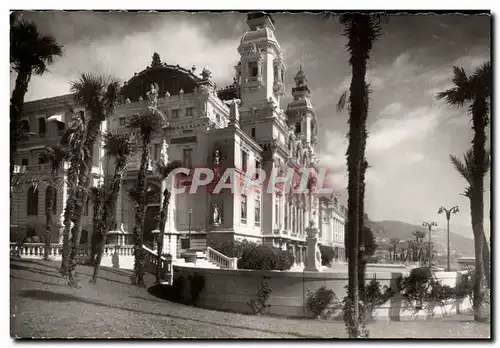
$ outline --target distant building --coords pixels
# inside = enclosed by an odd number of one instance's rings
[[[186,168],[214,166],[216,161],[222,170],[233,167],[241,174],[254,167],[269,171],[274,167],[298,170],[309,166],[316,174],[319,170],[316,152],[318,128],[316,116],[309,97],[310,92],[303,67],[294,75],[295,86],[292,90],[293,101],[284,106],[286,68],[280,46],[274,34],[274,23],[270,15],[252,14],[246,19],[250,30],[243,34],[238,50],[240,56],[234,84],[217,91],[208,69],[202,69],[201,76],[195,74],[195,68],[185,69],[179,66],[162,63],[158,54],[154,54],[151,66],[131,77],[123,88],[125,99],[121,105],[117,105],[114,115],[102,123],[102,131],[128,132],[126,125],[129,117],[147,109],[147,93],[153,84],[158,90],[158,109],[168,118],[169,126],[165,134],[159,133],[153,141],[150,168],[160,159],[163,137],[167,136],[169,161],[180,160]],[[165,243],[168,253],[178,254],[181,248],[180,237],[191,231],[193,249],[202,249],[214,239],[246,239],[288,249],[302,262],[305,257],[305,230],[311,220],[319,227],[322,243],[334,246],[344,259],[344,240],[345,208],[325,198],[320,205],[317,197],[310,198],[307,194],[291,195],[277,187],[271,194],[261,187],[244,194],[223,192],[215,195],[208,189],[199,189],[196,194],[174,195],[170,204]],[[86,112],[83,108],[73,104],[70,94],[26,103],[21,124],[34,134],[31,139],[21,142],[16,157],[16,171],[27,171],[34,174],[48,170],[47,164],[40,160],[39,156],[44,147],[57,145],[71,116],[66,105],[71,105],[76,112]],[[45,219],[45,192],[47,188],[43,186],[34,191],[30,189],[13,194],[12,224],[26,227],[30,234],[43,234]],[[116,231],[124,236],[121,240],[126,243],[133,230],[135,206],[128,193],[135,183],[140,162],[140,153],[128,163],[118,200],[116,215]],[[148,176],[149,191],[156,192],[147,204],[144,237],[146,243],[151,242],[156,228],[161,196],[160,182],[153,169]],[[102,137],[98,137],[94,151],[93,184],[108,182],[114,173],[114,162],[105,154]],[[66,187],[59,187],[57,193],[53,237],[54,242],[62,238],[64,207],[67,196]],[[93,229],[91,201],[85,207],[83,242],[89,241]],[[221,215],[216,222],[213,218],[215,206]],[[63,168],[58,175],[67,175]],[[57,122],[46,122],[49,118]]]

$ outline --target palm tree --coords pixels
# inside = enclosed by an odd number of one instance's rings
[[[106,233],[111,229],[115,215],[116,205],[126,164],[132,153],[133,148],[130,133],[108,133],[110,132],[104,134],[104,148],[108,155],[115,158],[115,171],[110,189],[107,192],[101,217],[98,226],[98,232],[100,237],[97,258],[94,267],[93,279],[90,281],[94,283],[96,282],[105,246],[106,238]]]
[[[343,33],[348,39],[347,48],[350,54],[349,63],[352,69],[352,78],[349,90],[349,143],[347,151],[348,183],[348,217],[346,231],[347,240],[348,264],[348,298],[353,307],[347,318],[346,324],[350,337],[359,337],[367,333],[360,331],[360,322],[364,330],[363,316],[360,317],[359,304],[358,251],[360,246],[360,235],[365,231],[361,225],[364,214],[361,204],[361,196],[363,173],[365,167],[366,127],[366,122],[368,114],[368,93],[367,84],[365,79],[367,62],[370,57],[370,52],[374,43],[380,35],[380,17],[359,13],[350,13],[339,16],[339,23],[344,26]]]
[[[470,104],[468,110],[472,117],[472,127],[474,134],[472,142],[473,158],[473,163],[471,175],[471,222],[474,235],[475,260],[474,304],[473,302],[475,320],[485,320],[481,317],[480,308],[483,301],[482,283],[483,277],[483,267],[482,256],[484,228],[483,224],[484,214],[484,202],[483,198],[484,186],[484,174],[486,171],[484,158],[486,154],[486,130],[489,120],[489,116],[491,89],[491,67],[490,62],[486,62],[478,68],[471,76],[467,76],[463,68],[453,67],[454,77],[451,79],[456,86],[436,95],[438,99],[443,99],[450,105],[458,107],[462,107],[466,104]]]
[[[68,265],[68,276],[70,281],[70,285],[77,285],[75,279],[77,262],[76,258],[82,230],[82,221],[84,205],[86,203],[91,184],[91,174],[93,162],[93,149],[99,134],[102,122],[113,113],[115,106],[118,100],[119,88],[120,84],[118,80],[109,76],[98,76],[90,73],[88,74],[83,74],[77,79],[71,82],[70,89],[76,104],[84,106],[86,110],[86,123],[85,134],[83,143],[84,157],[80,164],[78,176],[78,187],[76,203],[74,214],[74,232],[72,236],[71,250]]]
[[[472,194],[472,173],[474,162],[474,153],[472,149],[470,149],[463,155],[464,159],[463,162],[457,157],[450,155],[450,159],[455,168],[460,175],[467,181],[468,185],[465,189],[463,195],[469,198],[471,210],[475,208],[473,207]],[[484,231],[483,232],[483,254],[482,252],[483,263],[487,286],[489,288],[491,287],[490,272],[490,255],[488,245]],[[486,151],[484,167],[486,171],[484,174],[485,176],[490,166],[490,155],[489,151]]]
[[[47,66],[53,63],[54,59],[63,55],[62,46],[56,42],[55,37],[44,35],[39,32],[37,26],[32,22],[23,21],[16,22],[14,13],[11,17],[10,48],[10,63],[11,67],[17,74],[14,90],[13,89],[10,105],[10,130],[11,134],[10,151],[10,175],[12,179],[14,164],[14,159],[17,149],[17,144],[23,132],[19,127],[19,121],[22,114],[25,95],[32,75],[43,75],[47,70]]]
[[[68,129],[61,139],[61,145],[68,148],[68,157],[70,164],[67,173],[67,183],[68,190],[64,218],[63,246],[62,259],[60,272],[64,277],[67,273],[70,250],[70,239],[71,225],[73,221],[73,216],[75,208],[78,180],[78,175],[80,164],[84,156],[83,141],[85,130],[85,118],[83,112],[73,114],[72,121]],[[68,278],[68,284],[73,285],[70,280]]]
[[[135,241],[134,246],[134,253],[135,257],[134,264],[134,283],[138,285],[144,285],[144,254],[142,249],[143,241],[143,231],[146,203],[146,189],[148,169],[150,161],[151,147],[152,139],[156,132],[160,130],[163,125],[163,117],[156,110],[149,110],[146,112],[133,115],[127,126],[132,129],[137,136],[141,150],[141,160],[136,185],[133,196],[137,207],[135,217],[135,223],[133,232]]]
[[[170,188],[167,186],[163,192],[163,201],[161,207],[159,223],[159,230],[160,232],[158,238],[158,260],[156,274],[156,283],[160,282],[161,262],[160,262],[163,250],[164,232],[168,215],[168,209],[170,202],[171,195]],[[156,170],[159,176],[161,181],[165,181],[174,169],[182,167],[182,163],[179,161],[175,161],[167,163],[161,161],[157,163]]]
[[[95,265],[101,240],[101,236],[99,232],[99,225],[101,221],[102,215],[102,211],[104,203],[106,196],[106,186],[102,185],[91,188],[90,195],[90,200],[92,201],[93,209],[93,230],[91,242],[91,252],[90,261],[92,265]]]
[[[68,151],[59,146],[55,147],[46,147],[40,157],[43,161],[49,163],[51,167],[51,181],[48,185],[46,191],[47,194],[45,204],[46,223],[45,234],[45,244],[44,259],[49,261],[49,250],[51,242],[51,234],[53,222],[52,217],[54,205],[57,195],[57,188],[59,181],[57,177],[57,173],[63,163],[68,159]]]
[[[398,245],[400,242],[400,240],[396,238],[391,238],[390,241],[391,246],[392,244],[393,254],[393,261],[396,261],[397,243]]]

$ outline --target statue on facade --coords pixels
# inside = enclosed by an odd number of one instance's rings
[[[203,80],[207,80],[211,78],[211,72],[212,71],[208,70],[205,66],[201,73],[202,77]]]
[[[130,98],[127,98],[126,100],[126,104],[130,104],[131,102]]]
[[[142,94],[141,97],[140,95],[138,99],[140,103],[141,101],[142,103],[143,99]]]
[[[168,145],[166,141],[164,140],[163,140],[161,149],[160,154],[160,159],[164,165],[168,163],[168,152],[167,154]]]
[[[217,203],[214,203],[213,208],[213,215],[212,222],[214,225],[218,225],[222,222],[221,213],[221,212],[219,208]]]
[[[215,149],[213,156],[213,162],[216,167],[218,167],[220,163],[221,158],[221,154],[219,149]]]
[[[157,109],[158,105],[158,91],[159,87],[157,83],[151,82],[150,85],[150,90],[147,92],[146,97],[147,95],[149,101],[148,105],[148,109],[155,110]]]
[[[169,98],[171,96],[169,92],[167,91],[165,95],[166,98]]]

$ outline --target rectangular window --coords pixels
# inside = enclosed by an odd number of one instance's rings
[[[255,61],[248,63],[249,76],[252,77],[257,77],[258,75],[258,63]]]
[[[276,228],[279,228],[279,220],[280,222],[279,215],[279,197],[276,197],[275,200],[275,224]]]
[[[44,117],[40,117],[39,119],[38,117],[38,131],[40,135],[45,135],[46,131],[46,122]]]
[[[125,126],[126,122],[126,121],[125,117],[120,117],[119,122],[120,126]]]
[[[21,161],[21,165],[24,166],[28,166],[29,164],[29,160],[25,158],[26,159],[22,159]]]
[[[260,192],[256,191],[255,192],[255,203],[254,201],[255,207],[254,206],[255,212],[255,226],[260,226],[261,216],[261,207]]]
[[[246,224],[247,218],[247,197],[245,194],[241,194],[241,222],[245,224]]]
[[[251,131],[251,137],[254,138],[255,138],[256,134],[256,128],[252,128]]]
[[[194,116],[194,108],[192,107],[188,107],[190,108],[186,108],[186,117],[190,117]]]
[[[242,171],[245,172],[247,171],[248,157],[248,153],[244,151],[243,150],[241,154],[242,158]]]
[[[301,123],[299,122],[295,124],[295,133],[297,134],[301,133]]]
[[[170,112],[172,112],[172,118],[175,119],[180,118],[180,114],[181,110],[179,109],[174,109]]]
[[[192,154],[193,150],[191,149],[183,149],[183,166],[186,168],[191,168],[192,166]]]

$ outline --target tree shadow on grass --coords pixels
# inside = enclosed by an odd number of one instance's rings
[[[39,300],[59,302],[78,302],[114,309],[123,310],[135,313],[147,315],[152,315],[165,318],[184,320],[200,323],[230,328],[261,332],[279,335],[287,335],[294,336],[297,338],[314,338],[314,336],[305,335],[294,332],[281,332],[244,326],[217,323],[171,314],[167,315],[165,314],[145,311],[141,310],[110,305],[92,300],[85,299],[72,295],[59,293],[46,290],[32,289],[34,290],[24,290],[19,293],[20,297],[30,298]]]
[[[65,287],[67,285],[51,282],[47,282],[21,277],[10,275],[11,278],[20,280],[25,281],[34,282],[46,285],[57,286],[61,286]]]
[[[11,264],[10,267],[11,270],[17,270],[24,271],[46,276],[53,277],[60,279],[61,275],[48,272],[39,268],[29,267],[21,265],[13,264]]]

